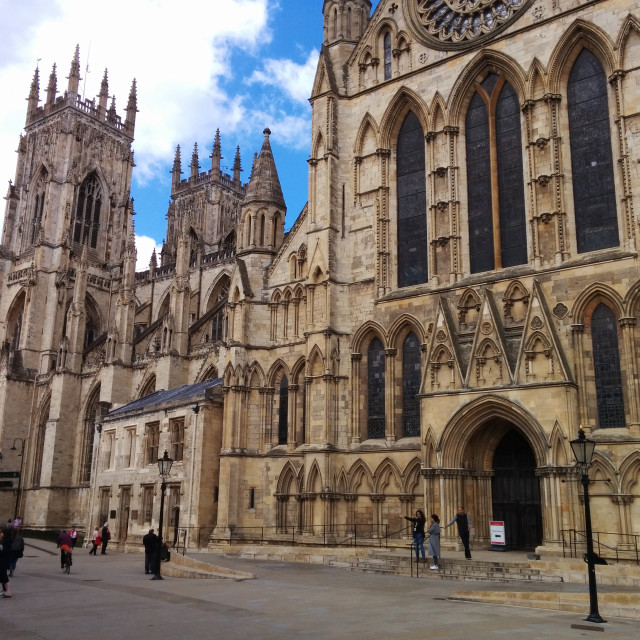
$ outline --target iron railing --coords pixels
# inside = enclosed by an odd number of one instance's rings
[[[609,561],[622,562],[631,562],[640,565],[640,535],[605,532],[593,532],[593,544],[595,553],[600,557]],[[563,556],[572,558],[583,557],[586,553],[586,532],[574,529],[561,530],[562,540]]]

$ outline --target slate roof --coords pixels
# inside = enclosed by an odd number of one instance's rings
[[[217,378],[190,385],[184,385],[180,387],[168,390],[159,390],[149,395],[131,402],[108,413],[105,419],[116,418],[121,415],[129,413],[143,413],[151,410],[154,408],[169,404],[189,404],[189,402],[198,400],[203,398],[209,390],[222,385],[223,379]]]

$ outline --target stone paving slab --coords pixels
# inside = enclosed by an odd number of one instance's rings
[[[254,580],[196,580],[169,578],[162,581],[151,581],[143,572],[143,554],[110,552],[105,556],[90,557],[84,549],[75,550],[71,575],[62,574],[55,548],[40,542],[37,548],[28,546],[11,583],[15,597],[0,601],[0,626],[2,637],[12,640],[113,640],[117,639],[182,640],[228,639],[293,640],[415,638],[480,640],[499,637],[544,640],[569,640],[591,637],[630,640],[640,637],[640,622],[610,618],[604,634],[582,620],[585,615],[448,600],[449,596],[461,587],[457,582],[421,581],[405,577],[358,573],[319,565],[217,558],[220,562],[256,576]],[[471,588],[487,588],[479,582]],[[588,630],[575,628],[571,625],[587,626]]]

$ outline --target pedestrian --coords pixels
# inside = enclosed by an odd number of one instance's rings
[[[18,528],[14,527],[11,531],[11,554],[9,564],[9,577],[13,577],[17,564],[18,559],[23,557],[24,547],[24,539]]]
[[[148,533],[144,536],[142,541],[145,549],[145,574],[155,573],[156,569],[155,568],[158,555],[158,548],[159,538],[154,532],[154,528],[150,528]]]
[[[101,551],[101,555],[105,555],[108,543],[111,537],[111,534],[109,529],[108,522],[105,522],[102,528],[101,535],[101,542],[102,546]]]
[[[71,538],[72,542],[71,548],[74,549],[77,541],[78,533],[75,527],[73,525],[72,528],[69,530],[69,534]]]
[[[419,552],[421,552],[423,563],[425,560],[425,555],[424,542],[426,518],[423,511],[419,509],[415,514],[415,518],[404,516],[405,519],[413,523],[413,543],[415,548],[416,562],[419,562]]]
[[[445,528],[451,526],[454,522],[457,524],[458,534],[464,547],[465,555],[465,559],[471,559],[471,554],[469,545],[469,541],[471,526],[470,516],[465,512],[464,507],[460,506],[457,511],[457,515],[455,515]]]
[[[57,547],[59,547],[61,551],[60,558],[61,565],[61,569],[65,569],[65,554],[67,550],[72,548],[72,543],[70,534],[64,529],[60,531],[57,543]],[[67,549],[62,548],[67,546]]]
[[[97,549],[99,545],[100,547],[101,541],[101,537],[97,525],[93,531],[91,540],[92,544],[92,548],[89,553],[89,555],[97,556]]]
[[[436,514],[431,514],[431,523],[427,532],[429,537],[427,553],[433,556],[433,565],[429,567],[432,570],[438,570],[439,568],[438,562],[440,554],[440,533],[439,516]]]
[[[11,555],[10,544],[9,545],[10,530],[6,528],[0,531],[0,582],[2,586],[2,591],[0,597],[4,598],[8,598],[12,597],[9,581],[8,572],[9,563]]]

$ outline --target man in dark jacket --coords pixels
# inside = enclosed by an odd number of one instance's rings
[[[145,550],[145,574],[147,574],[155,572],[155,566],[158,550],[158,543],[159,539],[152,528],[142,539]]]
[[[105,522],[102,528],[101,533],[102,542],[101,551],[101,555],[106,554],[107,545],[111,537],[111,534],[109,529],[108,522]]]
[[[465,513],[464,509],[461,505],[457,510],[457,514],[445,527],[451,526],[455,522],[457,525],[458,533],[464,547],[465,555],[466,559],[471,559],[471,555],[470,551],[469,542],[471,526],[471,522],[469,516]]]

